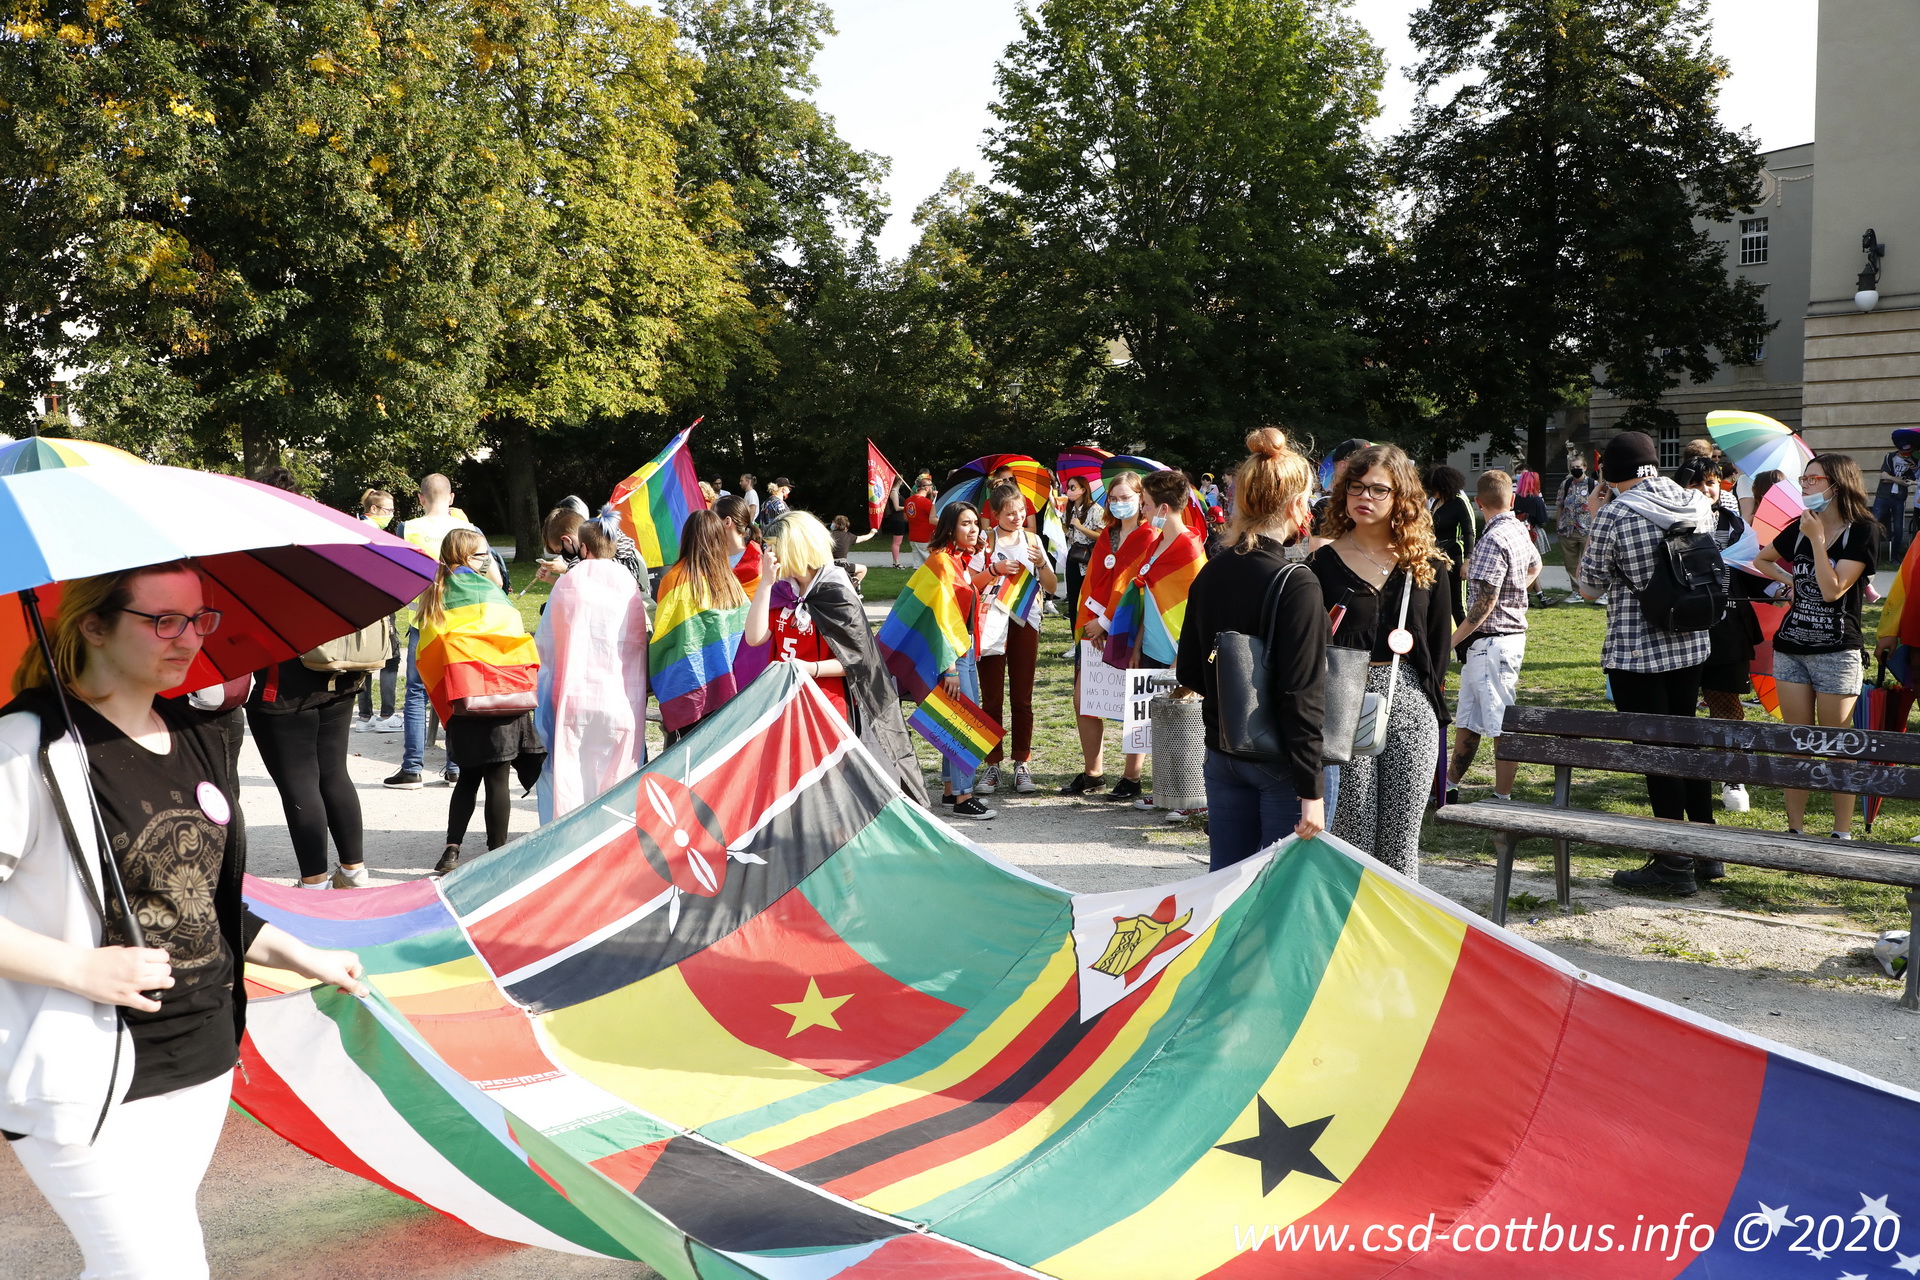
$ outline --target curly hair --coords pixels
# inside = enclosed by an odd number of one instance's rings
[[[1418,587],[1430,587],[1435,579],[1435,563],[1440,554],[1435,541],[1425,492],[1412,462],[1400,447],[1384,443],[1356,451],[1344,461],[1325,515],[1325,536],[1335,541],[1355,528],[1347,509],[1347,483],[1365,475],[1376,466],[1388,471],[1394,488],[1394,505],[1389,517],[1391,548],[1397,564],[1408,572]]]

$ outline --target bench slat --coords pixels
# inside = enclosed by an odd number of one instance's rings
[[[1438,809],[1435,820],[1453,825],[1512,832],[1523,838],[1562,838],[1592,844],[1605,844],[1652,853],[1707,858],[1775,870],[1791,871],[1909,887],[1920,887],[1920,856],[1892,846],[1840,842],[1739,828],[1565,809],[1521,801],[1486,800]]]
[[[1635,741],[1676,746],[1714,747],[1732,751],[1841,756],[1887,763],[1920,764],[1920,735],[1852,729],[1779,724],[1769,720],[1736,721],[1601,711],[1562,710],[1530,706],[1512,706],[1506,712],[1502,731],[1591,739]]]
[[[1920,771],[1903,765],[1838,758],[1812,759],[1685,747],[1651,746],[1637,743],[1505,733],[1496,742],[1496,759],[1636,774],[1650,774],[1780,788],[1784,787],[1920,800]]]

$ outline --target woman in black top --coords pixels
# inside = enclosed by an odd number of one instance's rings
[[[1774,674],[1782,717],[1787,723],[1850,726],[1863,675],[1861,615],[1865,588],[1875,570],[1876,539],[1880,536],[1857,464],[1846,454],[1821,454],[1807,463],[1800,482],[1807,510],[1800,520],[1761,550],[1754,563],[1761,573],[1787,585],[1792,602],[1774,637]],[[1850,839],[1854,797],[1833,793],[1833,833],[1836,837]],[[1789,832],[1803,831],[1808,792],[1790,789],[1783,792]]]
[[[92,1001],[93,1020],[76,1010],[68,1028],[28,1046],[22,1028],[0,1025],[0,1061],[22,1089],[8,1089],[4,1125],[26,1170],[76,1236],[89,1274],[174,1274],[198,1262],[197,1190],[221,1127],[245,1012],[242,960],[286,969],[359,995],[361,966],[351,953],[312,948],[248,912],[240,897],[245,851],[237,789],[215,731],[191,712],[157,696],[180,685],[221,615],[207,608],[204,583],[189,564],[175,563],[66,583],[52,628],[53,672],[36,649],[14,675],[15,700],[0,716],[11,727],[30,716],[48,756],[69,743],[53,679],[60,679],[81,738],[113,861],[144,936],[139,947],[114,895],[86,882],[80,926],[45,933],[17,922],[45,916],[32,902],[6,902],[8,893],[76,893],[61,886],[79,880],[61,823],[37,821],[0,883],[0,987],[14,987],[0,1009],[47,1008],[48,987]],[[61,1136],[74,1101],[57,1087],[64,1076],[119,1080],[97,1101],[87,1098],[82,1136]],[[87,801],[64,787],[56,796],[36,768],[28,773],[36,811],[52,805],[86,822]],[[100,1063],[116,1054],[123,1025],[132,1044],[132,1079]]]
[[[1456,625],[1465,619],[1464,587],[1466,567],[1477,539],[1478,519],[1473,504],[1464,496],[1465,478],[1458,470],[1448,466],[1432,468],[1427,477],[1426,488],[1434,501],[1430,512],[1433,539],[1439,551],[1448,560],[1451,616]]]
[[[1418,879],[1418,842],[1422,816],[1434,783],[1442,730],[1450,719],[1444,698],[1451,629],[1451,575],[1445,556],[1438,551],[1420,480],[1407,456],[1395,445],[1376,445],[1349,458],[1343,484],[1332,496],[1324,529],[1332,540],[1310,559],[1332,619],[1331,645],[1367,649],[1371,655],[1367,689],[1385,696],[1392,680],[1393,693],[1385,748],[1379,756],[1356,756],[1340,770],[1338,807],[1331,823],[1333,832],[1407,876]],[[1394,645],[1403,597],[1408,603],[1399,674],[1393,677]]]
[[[1309,838],[1325,828],[1321,748],[1327,620],[1314,575],[1286,559],[1283,549],[1310,521],[1311,467],[1276,428],[1264,428],[1247,436],[1250,456],[1235,473],[1233,517],[1226,534],[1230,547],[1206,563],[1191,586],[1175,663],[1179,684],[1201,692],[1206,754],[1204,763],[1211,867],[1216,870],[1243,860],[1292,833]],[[1223,753],[1218,733],[1219,695],[1212,658],[1218,636],[1223,630],[1264,638],[1270,661],[1266,702],[1278,713],[1280,737],[1289,752],[1284,760],[1252,760]]]

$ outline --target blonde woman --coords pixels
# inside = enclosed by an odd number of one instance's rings
[[[1418,840],[1422,816],[1435,782],[1442,730],[1449,720],[1444,694],[1453,622],[1451,576],[1446,558],[1437,550],[1424,490],[1411,461],[1396,445],[1373,445],[1348,456],[1331,494],[1322,528],[1329,541],[1309,559],[1330,615],[1331,645],[1365,649],[1372,655],[1367,689],[1385,695],[1398,652],[1401,666],[1394,687],[1385,749],[1377,756],[1357,755],[1339,771],[1337,808],[1331,830],[1400,873],[1418,878]]]

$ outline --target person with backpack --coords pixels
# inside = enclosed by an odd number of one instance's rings
[[[1800,481],[1806,511],[1796,525],[1785,530],[1755,557],[1755,567],[1764,575],[1787,586],[1791,604],[1774,637],[1774,675],[1783,719],[1791,724],[1849,727],[1863,678],[1862,612],[1865,588],[1876,569],[1876,540],[1881,535],[1857,465],[1849,455],[1831,453],[1815,456],[1806,465]],[[1833,837],[1850,841],[1855,797],[1833,792]],[[1804,830],[1808,792],[1789,788],[1783,792],[1790,835]]]
[[[1720,573],[1728,594],[1726,611],[1710,631],[1710,652],[1701,672],[1701,698],[1711,718],[1738,721],[1746,719],[1742,699],[1751,692],[1751,668],[1757,645],[1765,638],[1751,600],[1764,597],[1764,582],[1753,574],[1724,567]],[[1716,504],[1714,540],[1722,553],[1745,534],[1747,524],[1737,511],[1724,503],[1721,464],[1714,456],[1696,454],[1684,458],[1673,479],[1684,489],[1696,490]],[[1721,803],[1728,812],[1747,812],[1751,805],[1745,786],[1735,783],[1721,784]]]
[[[1697,712],[1702,667],[1710,655],[1710,627],[1724,608],[1725,596],[1714,577],[1721,562],[1711,536],[1717,524],[1709,499],[1659,475],[1657,446],[1647,434],[1628,430],[1609,439],[1601,458],[1601,482],[1590,501],[1591,523],[1576,579],[1581,595],[1590,601],[1606,596],[1607,623],[1600,661],[1620,712],[1691,717]],[[1697,892],[1699,879],[1716,879],[1725,874],[1719,862],[1658,854],[1640,868],[1615,872],[1612,882],[1622,888],[1661,888],[1683,896]],[[1709,783],[1650,774],[1645,777],[1649,800],[1655,817],[1714,823]],[[1676,554],[1712,562],[1703,568],[1711,583],[1679,581],[1672,566]]]

